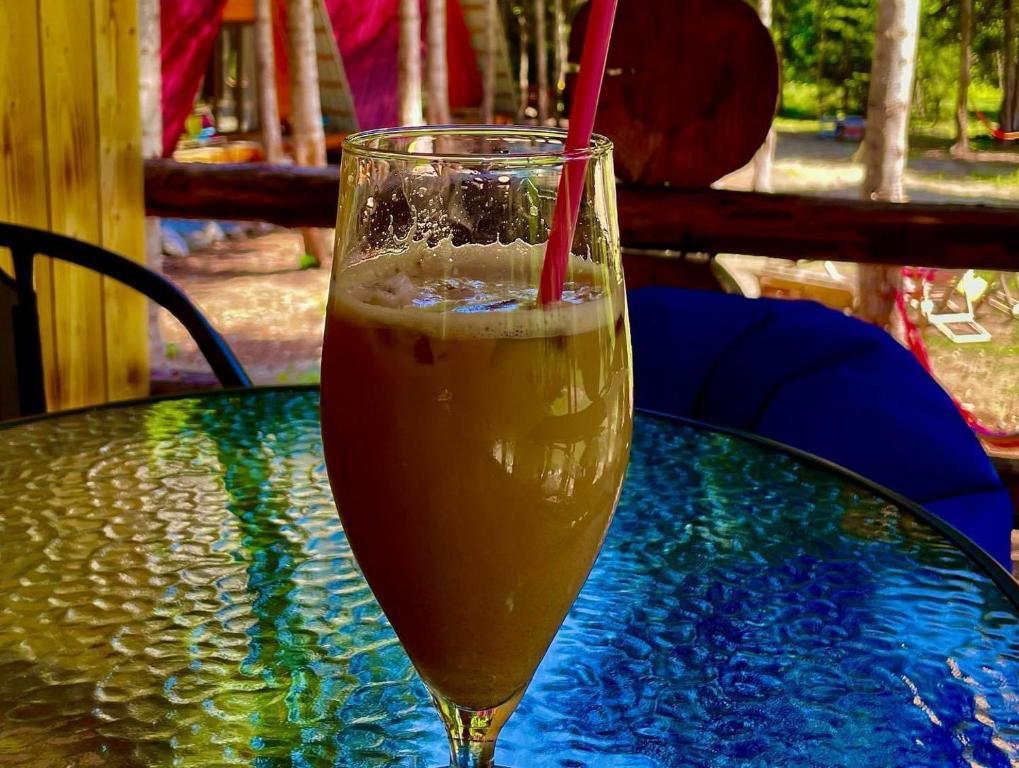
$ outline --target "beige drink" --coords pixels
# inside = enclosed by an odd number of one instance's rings
[[[534,307],[535,270],[540,268],[541,251],[525,246],[441,246],[365,262],[338,272],[329,309],[323,357],[323,434],[330,476],[344,528],[369,583],[422,677],[436,691],[464,708],[485,709],[504,703],[523,691],[590,570],[614,509],[628,457],[632,414],[629,348],[621,284],[606,284],[595,267],[575,265],[563,302],[552,309]]]

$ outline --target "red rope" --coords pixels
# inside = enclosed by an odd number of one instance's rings
[[[897,309],[905,330],[905,339],[908,348],[927,372],[934,376],[928,351],[921,331],[909,316],[905,294],[902,290],[898,290],[895,299]],[[972,430],[988,443],[1000,448],[1019,448],[1019,434],[992,430],[981,423],[977,417],[960,403],[954,396],[950,395],[958,410]],[[904,268],[902,274],[920,282],[933,279],[936,270],[930,269]]]

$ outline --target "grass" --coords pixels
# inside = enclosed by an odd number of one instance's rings
[[[818,96],[819,90],[817,84],[787,81],[783,84],[782,97],[781,116],[796,120],[803,120],[817,117],[819,113],[819,100]]]
[[[919,151],[936,150],[949,150],[954,143],[955,130],[954,123],[919,124],[914,121],[911,127],[910,138],[910,149]],[[1005,143],[999,142],[988,136],[984,126],[974,119],[970,121],[970,142],[972,150],[1014,154],[1019,162],[1019,142]],[[776,129],[783,132],[804,134],[817,133],[820,128],[819,120],[812,117],[795,117],[779,114],[772,123]]]
[[[1019,322],[1003,320],[999,313],[985,308],[977,313],[977,320],[991,332],[992,340],[986,343],[955,344],[932,327],[926,330],[924,336],[934,373],[944,386],[958,399],[967,405],[984,425],[996,430],[1013,431],[1019,428],[1019,401],[1016,396],[1019,392]]]
[[[1019,142],[1005,143],[998,142],[987,135],[987,130],[977,117],[978,112],[983,113],[991,123],[996,125],[1002,96],[1000,89],[993,85],[979,82],[971,85],[969,93],[969,137],[972,150],[981,152],[1014,153],[1019,161]],[[816,132],[819,128],[818,116],[822,110],[819,105],[819,87],[811,83],[787,82],[783,86],[781,111],[775,122],[775,127],[780,131],[800,133]],[[923,121],[914,116],[911,126],[911,148],[918,150],[948,150],[954,142],[956,128],[952,111],[954,104],[954,97],[950,106],[936,121]],[[824,109],[826,113],[834,110]]]
[[[1019,169],[1004,169],[1000,172],[978,168],[973,168],[966,175],[966,180],[984,183],[1003,189],[1019,189]],[[942,173],[913,172],[917,175],[935,181],[944,181],[957,180],[959,176]]]
[[[791,117],[780,115],[774,119],[773,125],[776,130],[787,133],[802,133],[807,134],[819,132],[820,124],[818,119],[806,117]]]
[[[276,379],[279,384],[286,385],[293,385],[318,384],[320,381],[320,370],[319,366],[315,366],[301,370],[297,369],[293,364],[289,364],[286,369],[276,374]]]
[[[932,332],[925,334],[925,342],[930,349],[945,352],[955,352],[962,356],[978,354],[984,354],[1003,363],[1009,363],[1011,368],[1019,359],[1019,323],[1013,322],[1011,331],[996,327],[990,329],[995,343],[961,344],[952,341],[939,332]],[[981,321],[979,316],[976,321]]]
[[[1019,168],[1010,165],[1011,157],[1008,162],[982,162],[978,156],[965,173],[931,172],[910,168],[911,172],[930,181],[957,181],[961,179],[989,184],[1001,189],[1019,189]],[[938,125],[918,125],[914,123],[911,130],[909,150],[911,158],[919,158],[933,152],[944,155],[945,159],[954,143],[954,126]],[[1015,163],[1019,164],[1019,141],[1008,143],[999,142],[988,137],[982,125],[973,121],[970,125],[970,150],[975,153],[990,153],[998,160],[1013,155]],[[818,119],[781,116],[775,118],[773,125],[780,132],[788,134],[812,135],[818,133],[820,126]]]

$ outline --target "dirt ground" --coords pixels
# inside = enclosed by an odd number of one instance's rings
[[[265,384],[317,382],[330,264],[303,270],[298,267],[304,250],[300,233],[281,230],[247,240],[222,242],[184,258],[164,258],[164,273],[182,288],[224,336],[256,383]],[[164,311],[160,318],[161,339],[153,354],[154,379],[199,381],[212,373],[184,328]]]
[[[226,337],[257,384],[317,382],[329,271],[328,263],[316,269],[298,269],[303,249],[299,234],[281,230],[247,240],[222,242],[185,258],[165,258],[164,271],[190,295]],[[945,386],[992,429],[1019,431],[1019,322],[988,309],[977,316],[993,335],[991,343],[955,345],[930,328],[926,333],[936,374]],[[905,184],[912,200],[1019,205],[1019,165],[1011,162],[965,162],[953,159],[945,151],[919,150],[912,154]],[[775,191],[851,197],[857,195],[863,169],[852,159],[857,146],[819,139],[811,134],[780,132],[773,181]],[[202,381],[208,369],[187,333],[165,314],[160,321],[161,338],[153,354],[156,379]],[[750,174],[744,169],[721,182],[727,188],[747,188]]]

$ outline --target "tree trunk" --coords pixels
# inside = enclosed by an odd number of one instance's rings
[[[518,119],[522,121],[526,119],[527,110],[530,105],[530,66],[529,43],[529,31],[526,11],[522,7],[518,18],[519,30],[520,55],[518,84],[520,95],[520,102]]]
[[[142,155],[146,158],[160,158],[163,149],[162,110],[160,0],[140,0],[138,23],[140,105],[142,125]],[[162,272],[163,262],[160,218],[146,216],[145,229],[146,266],[156,272]],[[154,302],[148,301],[148,330],[150,369],[160,367],[164,357],[164,347],[159,322],[161,309]]]
[[[288,22],[290,43],[291,113],[295,159],[298,166],[319,166],[325,164],[325,142],[318,77],[317,55],[312,7],[313,0],[288,0]]]
[[[554,25],[553,34],[555,46],[555,109],[557,117],[561,115],[561,107],[565,90],[566,67],[568,60],[568,40],[566,22],[563,4],[563,0],[553,0],[553,20]]]
[[[266,158],[270,163],[278,163],[284,160],[276,84],[276,73],[272,17],[272,0],[255,0],[255,52],[260,121],[262,140]]]
[[[1009,89],[1006,95],[1006,99],[1003,111],[1003,115],[1000,121],[1002,129],[1009,132],[1014,132],[1019,131],[1019,61],[1013,65]]]
[[[322,166],[326,164],[325,142],[318,77],[317,56],[312,5],[316,0],[288,0],[287,4],[290,51],[289,64],[291,84],[291,118],[295,163],[300,166]],[[330,249],[327,230],[306,229],[302,231],[306,252],[320,265],[328,257]]]
[[[918,32],[920,0],[879,0],[877,32],[870,84],[865,142],[866,175],[862,195],[868,199],[900,202],[905,200],[902,183],[908,145],[908,125]]]
[[[762,192],[772,192],[772,170],[777,141],[777,136],[773,127],[768,133],[764,142],[755,155],[753,161],[753,191]]]
[[[539,124],[544,125],[548,118],[549,110],[548,77],[546,15],[546,9],[545,0],[534,0],[535,28],[535,66],[537,70],[537,107]]]
[[[1019,130],[1019,78],[1017,74],[1016,49],[1016,24],[1017,0],[1004,0],[1004,34],[1003,47],[1004,51],[1003,72],[1003,87],[1004,95],[999,120],[1000,128],[1005,131],[1014,131]]]
[[[163,148],[161,96],[162,91],[161,70],[161,51],[160,0],[139,0],[138,37],[140,61],[139,65],[140,105],[142,124],[142,151],[144,158],[161,157]]]
[[[825,81],[824,58],[824,51],[827,41],[826,34],[827,30],[824,20],[824,12],[826,0],[817,0],[815,13],[816,33],[818,41],[817,45],[815,81],[817,88],[817,106],[818,118],[822,117],[823,106],[822,93]]]
[[[878,4],[875,49],[871,75],[864,147],[865,177],[861,192],[864,199],[895,202],[906,202],[903,179],[908,147],[908,126],[919,26],[920,0],[879,0]],[[896,267],[860,266],[858,288],[859,304],[857,315],[863,319],[885,327],[891,323],[896,293],[901,283],[901,269]]]
[[[428,89],[427,110],[428,122],[432,124],[447,124],[451,122],[448,86],[448,63],[446,37],[446,0],[428,0],[427,45]]]
[[[497,0],[486,0],[486,14],[487,18],[485,34],[485,50],[483,80],[482,122],[489,124],[494,123],[495,117],[497,42],[496,36],[497,28]]]
[[[772,192],[771,174],[777,140],[775,130],[771,127],[764,142],[755,155],[753,162],[753,190],[761,192]],[[762,24],[770,30],[772,26],[772,0],[758,0],[758,11]]]
[[[418,125],[423,124],[421,54],[421,22],[420,5],[418,0],[400,0],[399,15],[400,36],[399,41],[399,117],[401,125]]]
[[[969,152],[968,131],[968,96],[971,80],[972,28],[973,0],[960,0],[960,69],[956,110],[956,140],[952,150],[953,154],[964,155]]]

